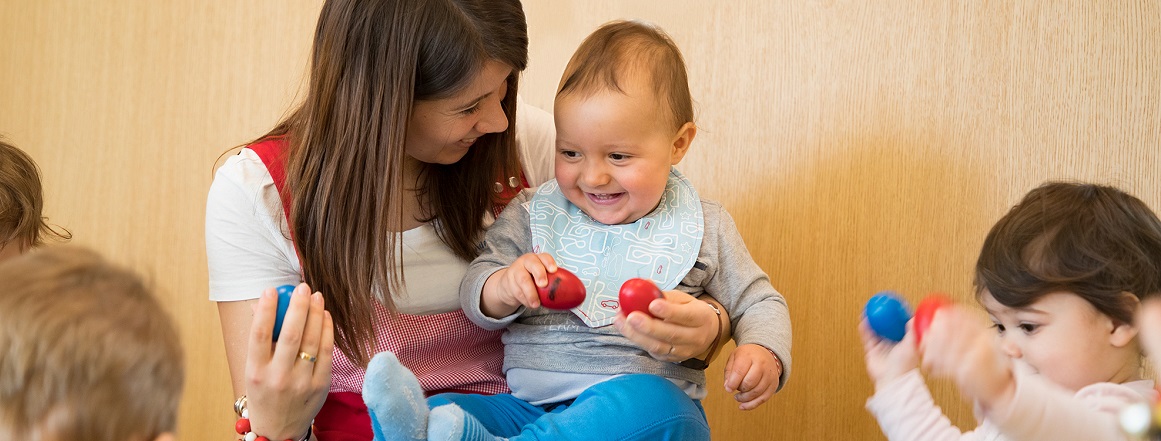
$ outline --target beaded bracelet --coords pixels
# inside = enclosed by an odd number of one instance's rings
[[[263,436],[256,435],[255,433],[250,431],[251,430],[250,423],[248,418],[240,418],[235,425],[235,429],[238,434],[243,436],[244,441],[270,441],[269,439]],[[308,441],[311,437],[313,430],[313,425],[307,428],[309,429],[303,437],[298,440],[288,439],[284,441]]]
[[[251,431],[251,426],[248,418],[247,401],[247,396],[244,395],[234,402],[234,409],[239,418],[235,425],[235,430],[238,434],[243,436],[243,441],[270,441],[267,437],[257,435]],[[313,421],[304,437],[298,440],[290,439],[284,441],[309,441],[313,431]]]

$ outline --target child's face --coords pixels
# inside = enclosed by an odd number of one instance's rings
[[[981,302],[996,326],[1004,353],[1015,359],[1020,359],[1049,380],[1073,391],[1098,382],[1120,383],[1136,378],[1138,353],[1134,337],[1136,332],[1131,325],[1115,323],[1113,319],[1101,313],[1087,301],[1072,292],[1057,292],[1043,296],[1027,307],[1016,309],[1002,305],[986,290],[981,296]]]
[[[659,204],[672,166],[680,161],[693,137],[693,124],[687,124],[680,130],[675,130],[651,92],[646,87],[625,87],[627,94],[606,90],[590,94],[570,94],[557,98],[554,112],[557,131],[555,174],[563,194],[574,204],[595,220],[607,225],[631,223],[652,212]]]

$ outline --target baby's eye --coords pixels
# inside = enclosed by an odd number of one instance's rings
[[[624,154],[616,153],[611,153],[613,154],[609,154],[609,158],[615,161],[619,161],[627,159],[629,156]]]
[[[1021,330],[1027,334],[1031,334],[1035,332],[1039,327],[1039,325],[1030,323],[1021,323],[1019,326]]]
[[[575,151],[567,150],[563,150],[559,153],[566,158],[571,159],[573,159],[579,157],[579,153]]]
[[[992,327],[996,329],[998,333],[1002,335],[1004,333],[1005,329],[1004,325],[997,323],[993,323]]]

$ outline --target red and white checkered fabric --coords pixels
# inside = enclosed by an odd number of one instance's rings
[[[402,363],[414,373],[423,389],[429,395],[444,392],[457,392],[491,394],[507,393],[509,389],[501,372],[503,349],[500,339],[501,331],[487,331],[471,323],[461,311],[424,316],[401,314],[391,317],[386,308],[375,301],[373,316],[375,327],[375,344],[372,352],[392,351]],[[333,377],[330,392],[350,392],[361,393],[366,369],[357,365],[336,348],[334,352]]]

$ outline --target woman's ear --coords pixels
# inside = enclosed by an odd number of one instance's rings
[[[1113,324],[1113,328],[1110,337],[1110,343],[1116,347],[1123,347],[1131,343],[1138,334],[1138,329],[1133,323],[1119,322],[1110,318]],[[1127,291],[1121,293],[1121,301],[1132,311],[1137,311],[1140,306],[1140,299],[1135,295]]]
[[[688,150],[697,132],[697,126],[692,122],[687,122],[679,128],[672,142],[672,158],[671,165],[675,165],[680,162]]]

